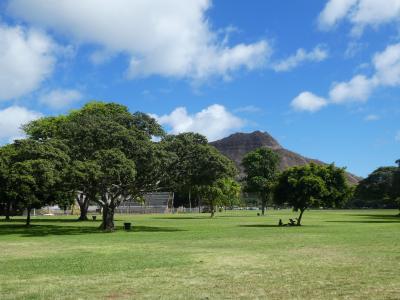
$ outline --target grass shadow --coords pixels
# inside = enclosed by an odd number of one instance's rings
[[[330,220],[324,222],[335,223],[367,223],[376,224],[393,223],[400,223],[400,220],[396,221],[397,220],[345,220],[329,221]]]
[[[37,223],[73,223],[90,222],[94,222],[93,220],[81,221],[80,221],[76,218],[72,219],[72,218],[65,219],[61,218],[54,218],[54,219],[50,217],[48,218],[40,218],[32,217],[30,222]],[[23,223],[27,220],[26,219],[21,217],[16,217],[18,218],[11,218],[10,220],[0,219],[0,223]]]
[[[11,224],[5,225],[0,225],[0,236],[5,235],[17,235],[23,237],[37,237],[71,235],[98,234],[104,232],[99,229],[98,230],[98,226],[72,226],[46,225],[33,224],[28,227],[23,224]],[[185,231],[180,229],[168,227],[135,226],[133,226],[130,231],[125,232],[168,232]],[[117,226],[116,231],[124,231],[122,227]]]
[[[285,225],[281,226],[273,224],[250,224],[248,225],[238,225],[238,227],[258,228],[297,228],[308,227],[306,228],[315,227],[320,227],[320,225],[306,225],[302,224],[301,226],[293,226]]]
[[[93,233],[102,233],[97,227],[85,226],[87,227],[70,226],[48,225],[44,225],[32,224],[29,226],[25,226],[25,224],[10,224],[8,225],[0,225],[0,235],[18,235],[24,237],[39,237],[55,235],[79,235]]]
[[[398,215],[377,214],[347,214],[347,216],[358,217],[360,218],[357,220],[330,220],[324,222],[341,223],[400,223],[400,216]]]

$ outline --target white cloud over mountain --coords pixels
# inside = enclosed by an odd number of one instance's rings
[[[153,75],[204,80],[211,76],[220,76],[228,80],[233,72],[239,69],[251,70],[264,66],[271,52],[269,44],[264,40],[246,44],[242,43],[230,46],[225,39],[221,39],[213,30],[206,14],[211,5],[211,0],[192,0],[188,1],[176,0],[78,0],[33,0],[29,1],[19,0],[10,0],[7,10],[13,15],[37,26],[42,26],[72,38],[78,43],[88,43],[99,47],[100,60],[104,60],[108,54],[126,54],[129,58],[129,65],[127,71],[127,77],[144,77]],[[94,55],[98,62],[99,55]]]
[[[47,35],[40,31],[33,29],[28,29],[18,26],[14,27],[5,25],[0,23],[0,100],[8,100],[26,95],[37,89],[46,78],[52,73],[56,59],[54,52],[56,49],[56,45]]]
[[[178,134],[184,132],[196,132],[205,135],[210,142],[226,136],[227,135],[244,126],[244,121],[230,112],[223,106],[218,104],[214,104],[194,114],[189,114],[185,107],[178,107],[169,114],[160,116],[153,115],[158,121],[161,124],[169,127],[172,134]]]
[[[376,27],[383,24],[400,20],[400,0],[329,0],[321,13],[320,13],[318,21],[321,29],[330,29],[346,18],[353,25],[352,33],[359,36],[367,26]]]

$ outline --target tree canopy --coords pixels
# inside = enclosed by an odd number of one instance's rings
[[[301,221],[304,211],[310,207],[337,207],[350,196],[350,191],[345,178],[344,169],[337,168],[333,165],[324,166],[324,165],[311,164],[303,166],[293,167],[286,170],[279,176],[275,189],[274,200],[276,204],[281,205],[286,204],[293,207],[294,210],[299,210],[300,214],[297,220],[297,225],[301,225]]]
[[[165,168],[168,162],[168,155],[159,144],[152,141],[153,136],[164,136],[164,131],[154,118],[140,112],[130,113],[125,106],[114,103],[90,102],[80,109],[72,111],[68,114],[55,117],[46,117],[31,122],[23,127],[30,139],[39,141],[48,140],[57,140],[62,141],[69,146],[68,154],[71,158],[68,181],[70,188],[76,191],[77,198],[81,211],[80,220],[87,219],[87,208],[90,201],[98,203],[101,196],[100,184],[98,175],[101,168],[99,156],[106,153],[110,155],[118,153],[119,159],[126,158],[126,162],[133,165],[136,173],[135,178],[131,177],[131,185],[129,190],[135,197],[150,191],[156,190],[161,179],[165,174]],[[114,182],[108,176],[110,189]],[[114,225],[106,225],[108,230]],[[114,210],[109,210],[112,215]]]
[[[246,175],[244,179],[245,185],[245,191],[252,192],[256,192],[259,196],[261,200],[262,210],[262,215],[264,215],[266,206],[268,200],[272,199],[273,187],[277,178],[278,171],[278,167],[280,159],[279,155],[270,149],[265,147],[262,147],[246,154],[242,161],[242,163]]]
[[[189,203],[191,204],[190,196],[195,186],[202,186],[211,185],[220,178],[229,177],[233,177],[237,172],[236,168],[231,160],[223,155],[212,146],[208,144],[206,137],[196,133],[189,133],[174,135],[168,135],[161,143],[166,151],[170,153],[168,170],[164,185],[168,186],[174,190],[189,195]]]
[[[3,160],[8,159],[7,173],[6,177],[1,179],[4,186],[4,191],[9,201],[16,203],[27,210],[27,225],[30,225],[30,213],[32,208],[39,208],[47,204],[56,203],[59,201],[65,201],[65,197],[69,195],[67,188],[64,184],[66,168],[70,160],[67,154],[67,147],[59,141],[53,140],[38,141],[26,139],[16,141],[12,144],[2,148],[0,154]]]

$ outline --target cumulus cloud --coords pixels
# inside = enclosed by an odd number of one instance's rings
[[[385,50],[374,55],[373,60],[373,64],[375,71],[374,75],[369,78],[363,75],[356,75],[349,81],[334,84],[330,92],[330,98],[333,103],[343,103],[357,101],[366,102],[375,88],[382,86],[400,86],[400,43],[387,46]]]
[[[54,109],[60,109],[68,107],[77,102],[81,100],[83,96],[82,95],[78,90],[68,89],[57,89],[49,92],[43,95],[40,99],[40,103],[50,107]]]
[[[55,58],[54,53],[56,46],[50,38],[42,32],[34,29],[26,29],[20,26],[12,27],[0,24],[0,100],[7,100],[20,97],[29,93],[37,89],[43,81],[52,73],[55,62]]]
[[[161,125],[165,125],[169,127],[172,134],[178,134],[184,132],[196,132],[205,135],[210,142],[224,137],[235,130],[239,129],[244,125],[244,121],[231,113],[223,106],[218,104],[214,104],[194,114],[189,114],[185,107],[179,107],[177,108],[169,114],[161,116],[153,115]]]
[[[317,96],[312,93],[308,92],[303,92],[297,96],[291,103],[292,108],[296,110],[297,111],[302,111],[315,112],[319,110],[323,107],[327,105],[327,100],[323,98]]]
[[[372,61],[374,67],[374,71],[373,75],[369,77],[359,74],[354,76],[351,80],[332,84],[329,94],[329,99],[327,99],[325,104],[331,103],[342,104],[353,102],[366,102],[374,90],[380,87],[393,87],[400,86],[400,43],[397,44],[389,45],[381,52],[375,54]],[[304,101],[306,108],[308,102],[314,102],[311,100],[300,100],[303,98],[298,99],[303,93],[296,98],[299,103],[303,103]],[[319,110],[321,108],[326,105],[316,105],[313,111]],[[311,93],[305,92],[306,96]],[[296,109],[299,110],[308,110],[306,109]],[[291,105],[293,106],[294,99]],[[294,106],[295,109],[298,106]],[[308,99],[309,97],[304,98]]]
[[[325,60],[328,56],[328,51],[323,46],[319,45],[309,52],[301,48],[299,48],[295,54],[283,60],[278,62],[273,65],[273,69],[277,72],[289,71],[295,68],[301,64],[305,62],[319,62]]]
[[[39,118],[42,116],[39,112],[28,110],[27,108],[19,106],[10,106],[10,107],[0,110],[0,141],[4,142],[5,141],[11,141],[16,138],[23,136],[23,131],[19,128],[23,125],[31,121]]]
[[[390,45],[382,52],[375,55],[373,59],[373,64],[376,70],[376,75],[375,73],[374,79],[378,84],[382,85],[391,86],[395,86],[400,85],[400,43],[396,44]]]
[[[318,21],[321,29],[329,29],[333,27],[343,19],[347,19],[353,26],[352,33],[358,35],[362,33],[364,28],[368,26],[376,27],[382,24],[400,20],[400,0],[329,0],[321,13],[320,13]]]
[[[211,5],[211,0],[193,0],[189,1],[175,0],[81,0],[77,1],[65,0],[54,1],[48,0],[9,0],[8,11],[14,15],[36,25],[42,26],[62,33],[73,38],[76,42],[93,44],[99,46],[99,52],[93,53],[92,60],[99,62],[105,60],[107,55],[123,53],[129,56],[129,65],[127,69],[127,76],[131,78],[156,75],[203,80],[211,76],[221,76],[228,80],[233,72],[239,69],[252,70],[263,66],[271,53],[269,44],[264,40],[248,44],[228,45],[226,39],[220,39],[217,31],[212,30],[210,23],[207,19],[206,14]]]
[[[375,85],[375,82],[362,75],[358,75],[354,77],[348,82],[335,83],[329,93],[331,101],[334,103],[342,103],[355,101],[362,102],[366,101],[370,95]]]

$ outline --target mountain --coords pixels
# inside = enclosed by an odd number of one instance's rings
[[[308,158],[284,148],[269,134],[265,132],[256,131],[251,133],[236,133],[217,141],[209,143],[216,148],[223,154],[234,161],[240,172],[240,175],[243,176],[243,169],[241,165],[241,162],[246,153],[261,147],[266,147],[271,149],[279,154],[281,158],[280,169],[283,170],[290,167],[302,165],[313,162],[317,164],[325,164],[324,162],[314,159]],[[350,173],[346,173],[346,177],[351,184],[356,184],[362,179]]]

